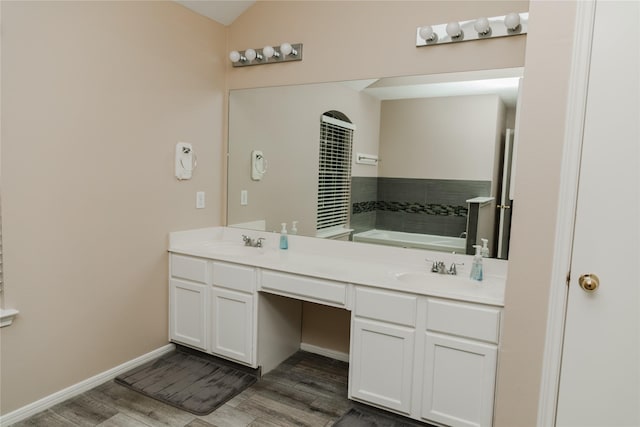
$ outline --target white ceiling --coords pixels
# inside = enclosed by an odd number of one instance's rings
[[[214,20],[224,25],[229,25],[246,10],[254,4],[255,0],[173,0],[199,14]]]
[[[500,96],[504,103],[509,106],[515,106],[518,92],[519,80],[523,74],[523,68],[501,69],[427,75],[350,81],[342,83],[353,89],[367,93],[381,100],[437,97],[471,95],[494,94]]]

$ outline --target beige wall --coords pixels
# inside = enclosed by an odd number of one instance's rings
[[[383,101],[381,114],[380,155],[382,159],[379,176],[402,178],[445,179],[494,181],[495,153],[500,143],[498,124],[504,122],[504,113],[502,101],[497,95],[479,95]]]
[[[2,163],[3,230],[5,234],[6,302],[22,310],[22,315],[12,327],[2,329],[2,412],[6,412],[166,343],[166,233],[172,230],[219,224],[223,195],[221,148],[222,111],[221,60],[225,64],[229,88],[237,88],[370,77],[522,66],[524,61],[525,36],[417,49],[414,45],[415,26],[530,9],[517,183],[519,205],[514,214],[503,343],[500,353],[495,426],[535,426],[553,244],[568,72],[573,36],[574,2],[384,2],[258,2],[228,29],[228,45],[224,47],[220,27],[167,3],[68,4],[15,6],[2,2]],[[305,43],[305,60],[295,63],[233,69],[222,51],[285,41]],[[181,139],[196,143],[201,167],[190,183],[176,183],[170,175],[174,142]],[[209,207],[203,211],[192,210],[195,189],[206,189]],[[60,165],[60,152],[73,156],[73,170]],[[124,161],[117,148],[134,150]],[[376,32],[371,23],[383,23]]]
[[[5,277],[5,305],[21,311],[13,326],[1,329],[1,413],[6,413],[167,344],[167,237],[169,231],[221,224],[223,208],[223,119],[226,57],[225,28],[172,2],[16,2],[2,1],[2,210]],[[173,175],[174,146],[179,140],[193,143],[200,165],[191,181],[178,182]],[[195,191],[206,191],[207,209],[195,210]]]
[[[304,302],[303,306],[302,329],[301,339],[303,343],[312,344],[320,347],[347,354],[349,353],[350,335],[350,324],[351,312],[343,309],[335,308],[312,303]]]
[[[379,135],[380,101],[372,97],[340,84],[307,85],[239,90],[231,92],[229,104],[229,180],[228,223],[233,224],[266,219],[267,231],[279,231],[281,222],[287,222],[289,229],[292,221],[297,220],[299,233],[315,237],[316,229],[320,119],[323,113],[330,110],[338,110],[345,114],[356,126],[353,143],[353,153],[361,152],[377,154]],[[253,149],[262,150],[268,163],[267,171],[262,180],[253,182],[250,173],[250,154]],[[248,190],[248,205],[240,205],[240,190]],[[353,165],[354,176],[358,165]],[[377,167],[368,167],[375,172]]]
[[[512,223],[503,336],[503,344],[500,352],[495,420],[495,426],[533,426],[537,417],[541,371],[550,286],[566,286],[562,283],[550,283],[554,257],[555,225],[558,206],[559,179],[565,127],[569,73],[572,54],[576,2],[556,2],[532,1],[530,9],[530,19],[521,104],[515,202]],[[570,199],[561,203],[574,203]]]

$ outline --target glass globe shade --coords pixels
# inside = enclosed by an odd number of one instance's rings
[[[482,17],[482,18],[477,19],[474,24],[474,28],[478,34],[486,34],[488,33],[490,29],[490,25],[489,21],[486,17]]]
[[[517,29],[520,24],[520,15],[517,13],[512,12],[505,16],[504,22],[507,29],[509,30],[513,30]]]
[[[255,60],[257,55],[255,50],[253,49],[247,49],[244,53],[247,60],[251,62],[251,61]]]
[[[420,37],[426,41],[431,41],[434,39],[434,35],[435,35],[432,27],[428,25],[420,28],[419,33]]]
[[[289,55],[292,53],[293,49],[290,43],[282,43],[280,47],[280,51],[284,57],[285,56]]]
[[[239,52],[234,50],[235,51],[231,51],[229,55],[229,58],[233,64],[239,61],[241,57],[240,53]]]
[[[451,22],[446,25],[446,31],[448,35],[452,38],[458,37],[460,36],[462,31],[459,23],[457,22]]]
[[[273,57],[275,53],[274,47],[267,45],[262,50],[264,57],[268,59]]]

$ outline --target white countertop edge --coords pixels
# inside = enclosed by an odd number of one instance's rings
[[[484,204],[492,201],[496,199],[493,197],[477,197],[470,199],[466,200],[467,203],[475,203]]]
[[[0,308],[0,327],[10,326],[13,322],[15,317],[19,314],[19,311],[15,309],[4,309]]]

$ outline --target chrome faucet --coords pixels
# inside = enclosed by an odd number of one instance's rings
[[[263,247],[263,241],[267,239],[263,238],[253,239],[245,235],[242,235],[243,241],[245,246],[254,247],[260,248]]]
[[[426,261],[432,262],[431,270],[430,271],[435,273],[442,274],[453,275],[457,275],[457,265],[465,265],[462,263],[455,263],[454,261],[448,269],[443,261],[436,261],[427,259]]]

